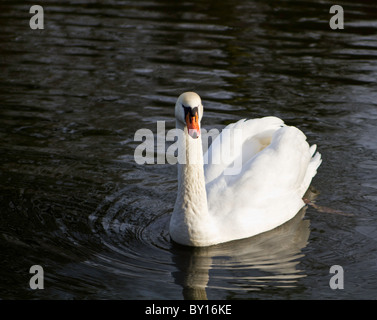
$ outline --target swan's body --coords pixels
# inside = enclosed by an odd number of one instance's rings
[[[200,121],[203,114],[203,108],[200,97],[195,93],[187,91],[178,98],[175,109],[176,125],[182,135],[179,148],[185,148],[186,163],[178,164],[178,193],[170,224],[170,233],[173,240],[178,243],[190,246],[207,246],[252,236],[272,229],[293,218],[304,205],[302,198],[316,173],[321,161],[320,153],[315,153],[316,146],[309,147],[304,134],[297,128],[284,125],[283,121],[275,117],[268,117],[238,122],[228,125],[214,141],[204,156],[209,162],[204,164],[202,146],[200,135]],[[223,148],[231,145],[231,155],[224,159]],[[241,133],[235,141],[223,132]],[[231,170],[237,163],[242,165],[236,170]],[[222,159],[220,163],[214,159]]]

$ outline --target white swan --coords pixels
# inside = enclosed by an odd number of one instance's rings
[[[170,234],[173,241],[186,246],[207,246],[252,236],[272,229],[293,218],[304,205],[302,198],[321,163],[321,155],[316,150],[316,145],[309,147],[304,134],[297,128],[285,125],[281,119],[274,117],[268,117],[250,120],[241,120],[227,126],[213,142],[204,157],[208,157],[208,164],[204,164],[200,128],[200,124],[203,114],[203,107],[199,95],[193,92],[184,92],[177,100],[175,107],[176,127],[183,135],[182,139],[178,139],[178,148],[184,148],[185,163],[178,163],[178,188],[177,197],[170,223]],[[221,149],[229,145],[229,136],[223,132],[242,132],[242,137],[231,143],[232,157],[228,157],[220,163],[214,164],[212,160],[221,158]],[[237,161],[243,161],[238,174],[226,174],[227,169],[232,168]]]

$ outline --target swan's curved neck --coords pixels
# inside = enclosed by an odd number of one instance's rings
[[[194,139],[187,133],[187,129],[177,120],[176,127],[178,129],[178,150],[183,152],[185,163],[178,163],[178,191],[173,214],[170,223],[170,232],[174,240],[180,244],[199,246],[203,243],[208,243],[209,238],[214,241],[213,224],[209,215],[208,210],[203,163],[203,155],[201,138]]]

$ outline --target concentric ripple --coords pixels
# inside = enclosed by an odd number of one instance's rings
[[[256,237],[251,238],[205,248],[188,248],[172,243],[169,236],[168,227],[171,211],[165,209],[150,213],[151,202],[160,202],[157,192],[155,200],[149,196],[148,206],[141,207],[140,202],[132,198],[129,188],[124,188],[106,199],[89,218],[92,231],[99,237],[101,243],[105,248],[104,252],[98,253],[87,263],[98,268],[109,270],[114,274],[119,274],[134,277],[138,277],[144,281],[157,282],[161,281],[165,283],[164,288],[179,285],[185,298],[206,298],[208,292],[212,292],[216,295],[224,289],[240,293],[257,290],[271,286],[278,287],[296,287],[298,279],[306,276],[297,266],[302,255],[302,249],[306,246],[309,235],[309,221],[303,218],[306,208],[302,209],[296,217],[281,227]],[[170,207],[165,204],[162,208]]]

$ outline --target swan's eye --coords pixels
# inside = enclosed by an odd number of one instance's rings
[[[182,104],[183,110],[184,108],[185,117],[185,119],[188,114],[190,115],[190,118],[197,116],[198,118],[199,114],[198,112],[199,108],[198,107],[190,108],[192,107],[187,107]]]
[[[182,104],[183,110],[184,108],[184,114],[186,118],[186,115],[191,113],[191,107],[187,107]]]

